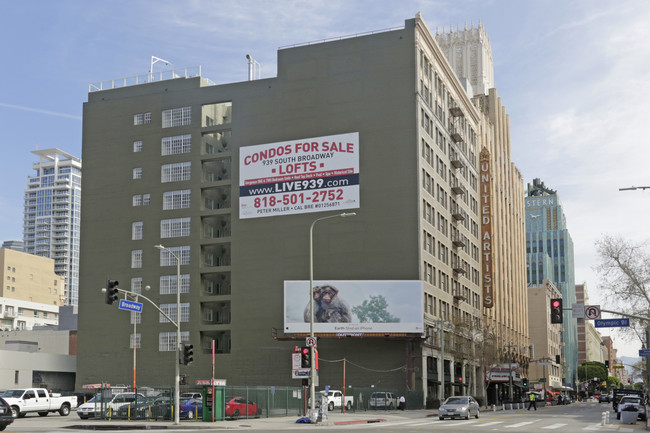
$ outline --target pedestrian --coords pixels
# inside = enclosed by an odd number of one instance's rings
[[[402,394],[399,399],[399,404],[398,406],[400,410],[404,411],[405,409],[405,398]]]
[[[531,392],[529,395],[529,403],[528,412],[532,406],[535,410],[535,411],[537,410],[536,405],[536,397],[535,393]]]

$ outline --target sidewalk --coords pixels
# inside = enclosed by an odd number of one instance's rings
[[[181,420],[179,427],[171,421],[141,421],[80,419],[74,412],[68,417],[51,416],[46,419],[36,416],[32,416],[16,419],[11,426],[19,429],[24,428],[42,426],[44,421],[48,423],[48,427],[81,430],[149,430],[182,429],[192,430],[215,429],[235,429],[248,428],[260,430],[276,430],[303,429],[310,424],[296,422],[301,416],[290,416],[263,418],[255,418],[207,422],[192,420]],[[427,417],[431,411],[419,410],[415,411],[396,411],[354,412],[345,414],[338,412],[328,413],[328,419],[317,424],[327,426],[374,423]]]

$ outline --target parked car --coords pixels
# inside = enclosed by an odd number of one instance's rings
[[[607,402],[611,402],[611,396],[608,394],[601,394],[598,399],[599,403]]]
[[[126,404],[121,405],[117,410],[113,411],[112,417],[120,419],[147,419],[149,416],[149,406],[155,401],[157,397],[142,397]]]
[[[180,410],[179,414],[180,418],[188,419],[201,418],[202,416],[202,399],[198,398],[192,398],[180,401]]]
[[[617,419],[621,419],[621,411],[630,410],[636,410],[638,418],[642,420],[646,420],[646,415],[645,406],[641,397],[637,396],[623,396],[619,402],[617,409]]]
[[[88,401],[93,398],[95,394],[91,393],[80,392],[76,393],[72,393],[77,399],[77,406],[80,406]]]
[[[446,418],[463,418],[469,420],[471,416],[475,416],[478,420],[480,416],[480,410],[478,402],[472,396],[454,396],[446,399],[444,403],[440,407],[438,412],[440,421]]]
[[[257,404],[251,401],[247,401],[244,397],[234,397],[232,398],[226,398],[225,409],[225,416],[229,418],[239,418],[240,416],[244,416],[249,417],[258,415],[258,408]]]
[[[7,426],[13,423],[14,418],[12,414],[12,410],[9,404],[2,398],[0,398],[0,431],[5,430]]]
[[[370,395],[369,402],[369,406],[373,408],[396,409],[398,402],[397,396],[390,392],[374,392]]]
[[[202,400],[202,394],[198,392],[183,392],[181,393],[180,394],[180,400],[195,399]]]
[[[27,388],[23,389],[11,389],[6,391],[0,395],[11,406],[13,417],[24,417],[27,413],[36,412],[41,416],[46,416],[52,412],[57,412],[62,416],[69,416],[71,409],[77,408],[77,398],[74,396],[62,396],[58,393],[52,393],[48,390],[43,388]]]
[[[101,394],[98,394],[86,403],[77,408],[77,413],[80,418],[83,419],[98,417],[112,417],[114,411],[118,411],[121,406],[134,402],[137,400],[144,400],[144,395],[129,392],[127,393],[120,393],[103,398]]]

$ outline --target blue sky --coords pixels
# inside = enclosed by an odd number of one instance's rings
[[[512,157],[527,183],[538,177],[560,194],[576,249],[576,283],[587,282],[592,303],[603,303],[595,271],[595,243],[605,232],[636,240],[650,239],[650,197],[647,191],[618,192],[618,187],[649,185],[650,148],[646,131],[650,93],[650,3],[646,0],[529,0],[368,0],[252,1],[166,0],[56,1],[36,0],[21,2],[5,2],[0,19],[2,67],[0,71],[0,144],[4,157],[0,166],[0,240],[22,239],[22,195],[35,158],[31,150],[56,147],[77,156],[81,156],[82,110],[90,83],[147,73],[152,55],[171,61],[174,68],[201,65],[203,74],[218,84],[247,80],[246,53],[261,64],[261,77],[275,76],[278,47],[396,27],[420,11],[431,30],[483,23],[489,36],[493,52],[496,87],[511,118]],[[155,71],[164,70],[163,64],[156,64]]]

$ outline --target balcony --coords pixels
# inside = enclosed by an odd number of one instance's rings
[[[464,167],[464,163],[461,158],[459,153],[454,151],[453,151],[451,152],[450,153],[450,162],[453,167],[457,169],[460,168]]]
[[[212,161],[204,161],[202,164],[202,169],[205,182],[214,182],[221,181],[230,180],[232,176],[231,175],[231,158]]]
[[[453,219],[456,221],[464,221],[466,218],[465,213],[457,204],[453,204],[451,207],[451,211]]]
[[[457,234],[452,237],[452,242],[454,247],[458,248],[462,248],[466,245],[465,241],[461,235],[459,234]]]
[[[464,116],[463,112],[460,108],[460,107],[455,106],[451,106],[449,110],[450,115],[454,117],[460,117]]]
[[[202,273],[201,279],[203,290],[203,295],[210,296],[216,296],[231,295],[231,289],[230,272],[210,272],[208,273]]]
[[[452,178],[450,183],[451,191],[455,194],[457,195],[466,193],[460,182],[458,178]]]
[[[452,268],[455,274],[465,274],[466,272],[463,266],[463,264],[461,260],[459,259],[452,261]]]
[[[231,262],[230,244],[219,244],[217,245],[205,245],[201,247],[202,265],[208,267],[217,267],[230,266]]]
[[[231,206],[230,188],[207,188],[202,190],[202,197],[204,206],[204,210],[210,210],[229,209]]]
[[[216,216],[204,217],[201,219],[203,228],[203,238],[208,239],[220,238],[225,237],[230,237],[231,235],[230,219],[228,215],[222,215],[220,216]]]

